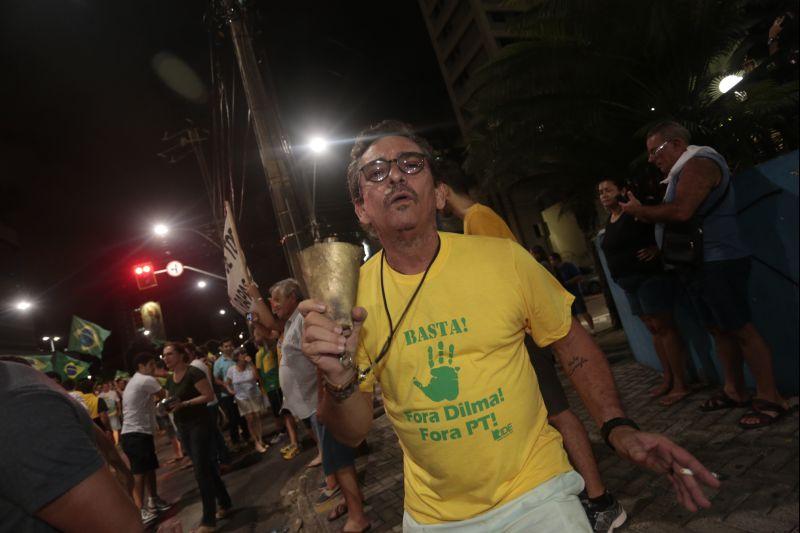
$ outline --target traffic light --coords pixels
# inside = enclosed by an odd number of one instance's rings
[[[139,290],[144,290],[157,286],[155,271],[152,264],[148,262],[135,265],[133,270]]]

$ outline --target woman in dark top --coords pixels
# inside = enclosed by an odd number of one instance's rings
[[[655,241],[654,226],[637,220],[628,214],[622,212],[618,198],[625,195],[627,191],[621,183],[611,179],[604,179],[598,185],[600,202],[610,215],[605,228],[602,247],[612,279],[625,291],[632,313],[641,319],[653,336],[654,347],[663,368],[663,383],[651,391],[653,396],[665,395],[659,402],[666,406],[674,404],[688,395],[685,377],[685,353],[684,346],[673,319],[673,296],[675,289],[671,276],[664,272],[662,264],[658,259],[658,248]]]
[[[213,437],[212,421],[206,404],[214,398],[210,383],[203,371],[189,365],[190,355],[185,346],[180,343],[169,343],[164,346],[163,357],[166,365],[172,372],[167,382],[166,388],[169,398],[173,398],[176,403],[171,407],[181,439],[190,456],[201,496],[203,513],[200,526],[194,530],[198,533],[206,533],[214,531],[217,519],[225,518],[231,508],[231,499],[216,467],[213,447],[211,445]],[[216,501],[219,502],[220,510],[216,511]]]

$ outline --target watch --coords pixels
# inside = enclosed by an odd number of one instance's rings
[[[621,426],[627,426],[632,427],[637,430],[641,430],[637,423],[629,418],[617,417],[609,420],[604,423],[601,428],[601,433],[605,442],[612,450],[616,451],[609,439],[611,431],[615,428]]]
[[[341,355],[338,359],[341,365],[345,368],[350,368],[352,367],[354,362],[352,355],[348,352],[346,352]]]
[[[327,378],[323,376],[325,389],[335,401],[340,402],[344,401],[356,391],[358,384],[357,375],[354,373],[344,384],[338,385],[332,383]]]

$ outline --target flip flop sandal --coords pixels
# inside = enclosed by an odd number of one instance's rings
[[[726,409],[746,407],[751,403],[749,399],[743,402],[739,402],[731,398],[723,391],[719,391],[718,393],[704,401],[699,407],[699,410],[705,412],[709,412]]]
[[[334,521],[348,513],[347,505],[344,503],[338,503],[333,509],[327,516],[327,520],[330,522]]]
[[[284,454],[285,453],[295,447],[291,444],[289,444],[279,449],[280,453]]]
[[[743,430],[754,429],[768,426],[774,424],[782,418],[788,413],[788,409],[778,404],[760,399],[754,399],[752,402],[753,409],[741,417],[739,421],[739,425]],[[758,421],[754,423],[746,423],[742,421],[748,418],[754,418]]]
[[[284,453],[282,455],[284,459],[288,460],[292,459],[298,455],[299,455],[300,451],[298,447],[294,447],[289,450],[288,450]]]

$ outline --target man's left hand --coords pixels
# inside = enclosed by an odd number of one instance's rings
[[[721,485],[718,479],[708,470],[689,452],[662,435],[639,431],[630,427],[619,427],[612,430],[609,439],[620,456],[660,474],[666,474],[675,489],[679,503],[692,512],[697,511],[699,507],[708,508],[711,504],[703,492],[700,483],[716,489]]]
[[[635,196],[632,191],[627,191],[628,202],[619,202],[619,206],[621,207],[622,211],[636,217],[638,209],[642,206],[641,202]]]

